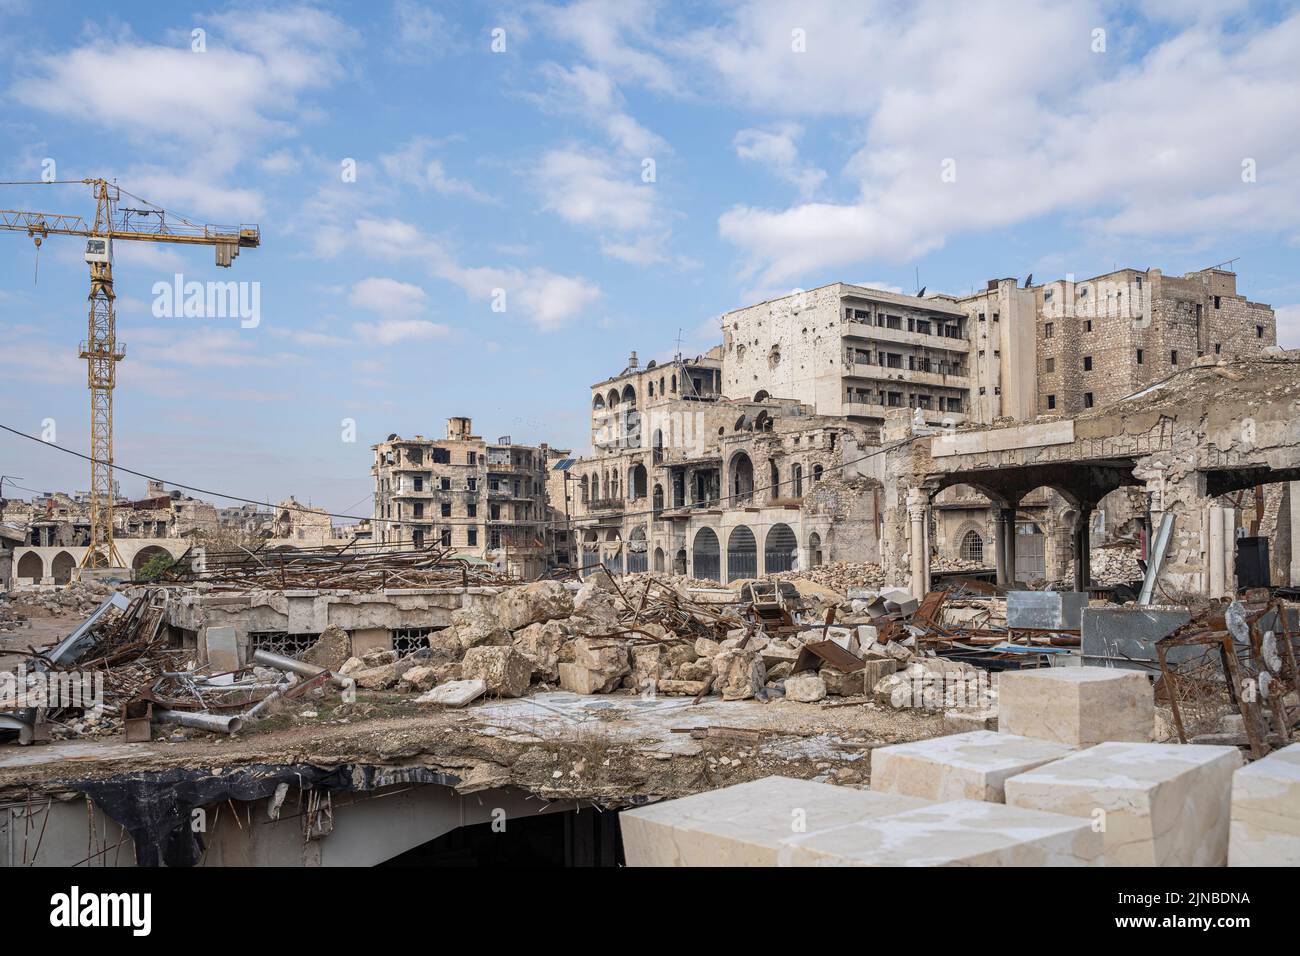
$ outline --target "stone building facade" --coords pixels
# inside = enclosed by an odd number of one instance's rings
[[[459,554],[482,558],[523,577],[534,577],[546,567],[548,447],[515,445],[507,435],[492,443],[472,434],[471,418],[448,418],[446,439],[390,437],[374,447],[375,459],[371,471],[375,481],[373,542],[397,546],[453,548]]]

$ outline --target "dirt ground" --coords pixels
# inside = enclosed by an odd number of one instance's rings
[[[17,630],[0,632],[0,669],[12,669],[25,659],[23,655],[15,654],[13,650],[27,650],[33,646],[39,649],[57,642],[65,637],[84,621],[85,615],[75,613],[54,615],[35,610],[24,608],[24,613],[29,614],[28,620],[21,622]]]
[[[519,700],[488,701],[462,710],[435,710],[383,693],[345,705],[333,700],[294,702],[291,708],[234,737],[221,738],[191,730],[185,740],[124,744],[115,739],[67,741],[34,747],[0,746],[0,795],[75,789],[75,781],[178,768],[223,772],[254,764],[420,766],[456,776],[463,794],[497,786],[514,786],[546,798],[590,799],[616,806],[655,797],[674,797],[776,774],[856,785],[868,783],[871,748],[944,733],[938,715],[878,708],[865,700],[854,706],[707,699],[694,706],[689,698],[661,698],[650,703],[634,695],[583,696],[545,691]]]

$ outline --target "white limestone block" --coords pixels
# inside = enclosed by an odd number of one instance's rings
[[[1002,673],[999,678],[999,708],[998,727],[1000,732],[1049,740],[1078,747],[1087,747],[1107,741],[1148,742],[1154,733],[1154,697],[1151,682],[1145,674],[1128,670],[1087,666],[1050,668]]]
[[[1008,779],[1004,785],[1007,805],[1077,816],[1093,822],[1104,832],[1107,866],[1223,866],[1227,863],[1232,775],[1241,765],[1242,757],[1236,747],[1153,743],[1108,742]]]
[[[1300,866],[1300,743],[1295,743],[1237,770],[1232,782],[1229,866]]]
[[[972,732],[932,738],[875,749],[871,752],[871,789],[875,792],[892,793],[938,801],[969,799],[1005,803],[1003,785],[1006,779],[1069,755],[1075,748],[1065,744],[984,730]]]
[[[619,816],[627,866],[776,866],[784,838],[795,834],[817,832],[849,823],[924,806],[926,801],[797,779],[774,776],[623,812]]]
[[[1021,809],[995,803],[962,800],[935,804],[875,819],[785,839],[781,857],[783,866],[1100,866],[1103,859],[1103,839],[1087,822],[1058,814]]]

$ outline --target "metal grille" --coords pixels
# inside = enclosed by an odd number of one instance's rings
[[[320,635],[312,634],[292,634],[277,631],[275,632],[250,632],[251,647],[254,651],[262,649],[287,657],[298,658],[316,642]]]
[[[984,543],[982,538],[975,530],[969,530],[962,539],[960,547],[960,555],[963,560],[983,562],[984,558]]]
[[[757,544],[753,533],[747,526],[740,526],[732,530],[728,540],[727,563],[727,579],[731,581],[757,577]]]
[[[401,657],[430,647],[428,637],[436,628],[400,628],[391,630],[392,647]]]
[[[719,543],[716,535],[711,529],[703,528],[696,535],[692,558],[693,562],[692,575],[695,579],[721,581],[721,567]]]
[[[797,539],[788,525],[779,522],[768,531],[765,543],[764,570],[766,574],[794,570],[797,551]]]

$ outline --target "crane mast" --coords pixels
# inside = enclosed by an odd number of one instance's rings
[[[0,186],[57,185],[71,182],[92,186],[97,206],[92,224],[79,217],[20,210],[0,210],[0,231],[26,232],[38,248],[49,234],[87,237],[85,260],[90,268],[87,335],[80,348],[80,357],[87,362],[87,384],[90,394],[91,465],[89,545],[80,565],[85,568],[121,566],[121,560],[114,543],[113,426],[113,393],[116,383],[116,366],[124,357],[124,350],[116,340],[112,256],[113,240],[127,240],[213,246],[218,266],[229,267],[241,249],[260,246],[260,231],[257,226],[226,227],[196,224],[139,200],[146,208],[118,209],[123,190],[103,178],[71,181],[0,182]]]

